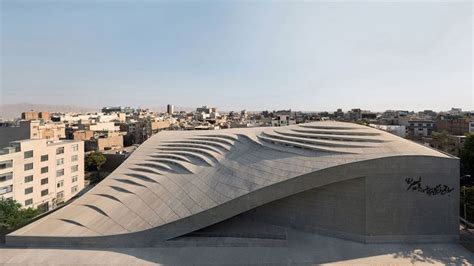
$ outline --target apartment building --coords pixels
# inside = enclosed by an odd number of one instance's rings
[[[65,131],[65,124],[61,123],[53,122],[46,122],[43,120],[35,120],[30,122],[30,138],[34,139],[38,139],[57,140],[66,138]]]
[[[426,137],[431,136],[433,131],[435,131],[435,122],[431,120],[408,120],[406,124],[402,124],[406,126],[407,135],[408,138],[413,139],[421,139],[422,137]]]
[[[436,125],[437,131],[441,132],[445,131],[453,135],[463,135],[470,132],[470,123],[471,123],[470,119],[462,118],[444,118],[436,121]]]
[[[296,121],[293,119],[288,115],[279,115],[272,119],[271,124],[272,127],[285,126],[296,124]]]
[[[53,141],[62,139],[66,138],[65,129],[65,124],[59,122],[46,121],[42,119],[35,120],[23,120],[2,125],[0,128],[0,148],[7,146],[10,142],[18,140],[29,139],[45,139]]]
[[[50,141],[43,139],[30,139],[11,142],[9,147],[4,148],[0,156],[0,197],[5,198],[11,198],[19,202],[25,207],[32,207],[47,210],[54,208],[59,204],[68,200],[84,188],[84,143],[81,141],[67,140],[55,141]]]

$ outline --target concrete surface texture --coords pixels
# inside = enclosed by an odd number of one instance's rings
[[[98,185],[68,206],[14,232],[7,236],[6,243],[10,246],[139,247],[166,246],[168,241],[242,214],[259,222],[267,222],[280,226],[370,243],[375,242],[411,242],[456,241],[458,237],[459,169],[458,159],[379,130],[356,124],[336,122],[317,122],[306,124],[272,128],[253,128],[212,131],[162,131],[145,142],[119,167]],[[356,199],[358,204],[351,204]]]
[[[263,265],[307,265],[324,264],[361,265],[472,265],[474,261],[473,253],[468,251],[458,244],[365,244],[289,229],[288,234],[288,245],[277,247],[216,247],[210,246],[186,247],[134,248],[80,249],[28,248],[0,248],[0,265],[6,265]]]

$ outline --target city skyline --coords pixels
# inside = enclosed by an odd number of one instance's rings
[[[167,105],[163,106],[146,106],[116,105],[95,107],[56,105],[33,104],[27,103],[21,103],[15,104],[0,105],[0,120],[9,120],[18,119],[23,111],[45,111],[53,113],[95,113],[100,112],[103,107],[129,107],[133,109],[143,109],[161,113],[167,113]],[[204,106],[212,106],[218,109],[222,113],[236,112],[245,111],[251,113],[258,113],[266,111],[271,112],[275,112],[289,110],[293,112],[314,113],[335,113],[340,109],[344,112],[359,109],[363,112],[379,113],[380,114],[389,111],[402,111],[418,113],[417,112],[431,111],[439,113],[448,113],[454,109],[460,109],[455,106],[445,110],[429,109],[402,109],[398,108],[382,110],[370,110],[356,106],[346,109],[338,108],[327,110],[300,110],[294,109],[290,106],[281,109],[253,110],[248,110],[244,108],[229,110],[220,109],[219,106],[208,104],[203,104],[193,107],[168,104],[172,106],[176,113],[181,112],[194,113],[196,108]],[[464,109],[460,108],[465,113],[474,113],[474,109]]]
[[[158,107],[169,103],[192,107],[208,104],[217,106],[222,110],[275,110],[288,108],[305,111],[315,111],[358,108],[379,111],[390,109],[422,110],[426,109],[445,110],[455,107],[471,110],[474,102],[472,90],[472,2],[445,3],[441,2],[405,3],[237,3],[170,3],[166,2],[116,3],[105,2],[45,3],[2,1],[2,76],[0,105],[27,102],[42,104],[68,104],[94,108],[110,105]]]

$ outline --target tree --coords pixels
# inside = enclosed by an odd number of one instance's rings
[[[96,171],[96,177],[92,178],[92,182],[96,182],[100,181],[100,170],[102,166],[106,161],[107,160],[105,156],[101,153],[96,151],[86,156],[85,160],[86,168],[91,171],[97,170]]]
[[[462,187],[461,189],[460,202],[460,207],[461,207],[460,211],[460,215],[468,221],[472,223],[474,220],[474,187]]]
[[[41,213],[41,211],[37,209],[29,208],[25,208],[27,209],[22,208],[21,204],[14,200],[10,199],[6,199],[0,198],[0,227],[1,231],[9,231],[20,227],[28,223],[34,217]]]
[[[450,139],[448,132],[444,131],[442,132],[433,132],[433,140],[435,148],[447,152],[453,152],[452,149],[454,145],[454,141],[451,137]]]
[[[101,153],[96,151],[92,153],[87,156],[85,161],[87,169],[92,170],[96,170],[99,172],[102,166],[106,161],[106,157]]]
[[[471,175],[471,178],[474,178],[474,134],[468,134],[466,137],[465,141],[464,146],[460,153],[461,165],[461,170],[463,175]]]

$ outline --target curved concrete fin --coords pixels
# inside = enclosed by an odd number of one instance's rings
[[[304,129],[292,128],[291,131],[302,133],[311,134],[332,135],[353,136],[376,136],[380,135],[380,133],[374,132],[360,131],[356,131],[328,130],[323,130],[319,129],[319,130],[308,129]]]
[[[207,157],[215,162],[218,162],[219,160],[220,154],[213,154],[213,152],[207,150],[191,147],[178,147],[174,148],[172,147],[169,147],[165,148],[160,148],[159,151],[164,152],[164,151],[168,152],[173,151],[186,151],[198,153],[203,155]]]
[[[166,165],[176,173],[188,174],[192,174],[193,172],[192,167],[193,169],[195,165],[194,165],[190,163],[177,160],[169,158],[158,158],[154,159],[147,160],[150,162],[155,162],[160,163]]]
[[[300,137],[307,138],[322,139],[340,141],[348,141],[365,142],[382,143],[387,141],[385,140],[374,138],[369,138],[368,139],[366,135],[344,134],[330,134],[324,133],[308,132],[304,132],[296,130],[290,130],[292,131],[287,131],[285,132],[279,131],[280,134],[284,135]]]
[[[212,166],[214,161],[207,156],[205,156],[201,153],[194,152],[190,151],[173,151],[169,150],[171,151],[161,151],[153,154],[156,154],[166,156],[170,155],[173,156],[179,156],[187,158],[189,162],[193,163],[197,165],[201,165],[201,163],[203,163],[202,165],[208,166]],[[154,157],[153,155],[150,157]]]
[[[288,147],[297,148],[301,148],[309,150],[311,150],[319,152],[338,153],[357,153],[354,151],[351,152],[349,149],[342,149],[334,147],[323,147],[309,144],[305,144],[298,142],[286,140],[279,139],[260,135],[260,136],[257,137],[266,142],[270,142],[271,143]]]
[[[191,139],[190,139],[182,139],[184,140],[174,141],[169,141],[164,143],[171,144],[195,144],[199,145],[208,146],[215,148],[221,152],[225,152],[229,151],[230,148],[219,142],[216,142],[212,140]]]
[[[207,144],[187,143],[177,142],[173,142],[175,143],[166,143],[160,144],[159,148],[160,147],[166,147],[185,148],[194,148],[204,150],[206,150],[220,154],[222,154],[222,151],[218,149]]]
[[[309,138],[301,137],[287,136],[279,132],[275,131],[275,133],[270,133],[262,132],[263,136],[267,136],[267,137],[290,141],[297,142],[305,144],[321,146],[334,147],[356,148],[369,147],[368,145],[361,145],[365,143],[349,142],[330,140],[320,140]]]
[[[134,181],[128,179],[124,179],[116,178],[114,180],[118,181],[123,183],[132,185],[146,188],[146,186],[138,183]]]
[[[143,166],[141,167],[133,167],[129,168],[130,170],[142,173],[146,173],[156,175],[161,175],[163,174],[159,172],[154,169],[153,169],[149,167]]]
[[[124,175],[139,179],[143,181],[154,183],[160,183],[158,182],[152,178],[149,177],[144,175],[138,174],[128,173]]]

